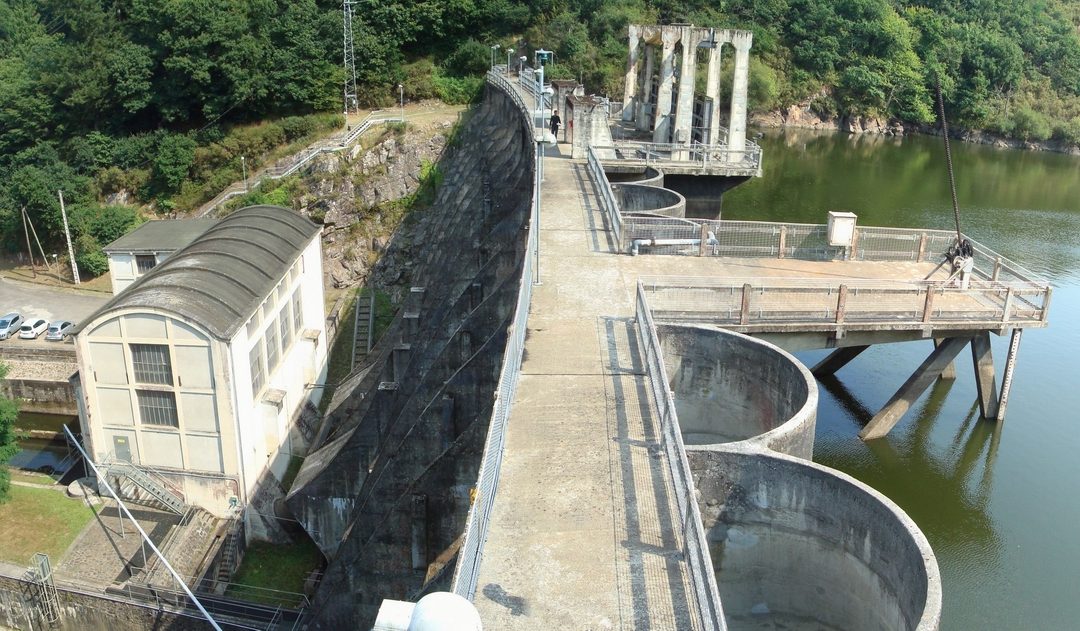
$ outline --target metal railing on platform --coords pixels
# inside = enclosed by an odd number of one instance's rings
[[[199,216],[206,216],[232,198],[242,195],[259,186],[265,181],[285,178],[299,171],[309,164],[315,157],[321,154],[341,151],[351,146],[362,134],[376,125],[405,121],[401,115],[391,116],[379,113],[372,113],[357,125],[346,131],[314,145],[282,161],[255,174],[249,184],[238,182],[231,185],[222,191],[209,202],[201,207]]]
[[[911,330],[953,325],[993,328],[1044,326],[1048,312],[1050,287],[1044,282],[971,280],[965,290],[957,280],[899,281],[845,279],[783,278],[643,277],[640,281],[656,319],[671,322],[706,322],[740,330],[774,330],[789,327],[802,331],[848,328]]]
[[[691,166],[705,170],[712,168],[735,168],[755,171],[761,167],[762,150],[760,146],[750,140],[746,140],[744,149],[732,149],[727,143],[705,144],[694,142],[689,144],[645,142],[628,140],[614,141],[611,146],[597,146],[596,149],[603,151],[604,159],[615,162],[627,162],[663,168],[665,166]]]
[[[639,281],[636,294],[636,319],[654,402],[659,413],[661,428],[661,442],[675,491],[679,514],[679,527],[682,550],[690,571],[690,582],[702,629],[710,631],[727,629],[707,540],[695,496],[695,485],[683,441],[673,396],[662,357],[661,349],[644,287]]]

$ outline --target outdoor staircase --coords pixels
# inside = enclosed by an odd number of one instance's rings
[[[371,350],[373,343],[375,307],[375,292],[370,289],[367,296],[358,295],[356,302],[354,325],[354,339],[351,369],[355,369],[356,365],[361,365]]]
[[[106,458],[102,463],[106,468],[107,474],[119,478],[126,478],[143,490],[167,509],[179,515],[184,515],[187,507],[181,493],[161,477],[152,475],[147,471],[129,462],[115,458]]]

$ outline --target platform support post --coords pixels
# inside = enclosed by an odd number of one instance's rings
[[[922,363],[878,413],[870,421],[858,435],[864,440],[870,440],[886,436],[889,432],[944,369],[968,343],[971,337],[953,337],[944,339]]]

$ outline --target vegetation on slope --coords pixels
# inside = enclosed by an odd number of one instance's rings
[[[341,3],[329,0],[8,0],[0,4],[0,233],[8,252],[17,248],[24,206],[50,251],[61,251],[58,188],[65,189],[75,220],[80,262],[91,273],[101,269],[100,244],[136,223],[139,214],[104,200],[147,205],[159,212],[187,211],[240,176],[239,157],[257,162],[261,156],[341,123],[340,118],[301,115],[341,109]],[[396,102],[400,83],[409,99],[436,97],[459,102],[474,98],[489,64],[542,47],[557,53],[550,76],[580,78],[594,91],[620,97],[625,68],[627,23],[682,23],[751,29],[755,35],[750,102],[759,111],[808,101],[821,114],[863,115],[921,123],[933,121],[933,85],[940,78],[951,120],[958,126],[986,129],[1016,138],[1080,143],[1080,0],[931,0],[397,0],[356,0],[353,10],[360,105],[389,106]],[[244,126],[268,118],[278,122]]]

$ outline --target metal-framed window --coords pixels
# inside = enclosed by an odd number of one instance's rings
[[[291,346],[293,334],[293,323],[290,314],[288,302],[282,306],[278,320],[280,324],[281,344],[283,353]]]
[[[292,307],[293,327],[295,331],[301,331],[302,329],[303,320],[301,300],[301,288],[298,286],[292,297]]]
[[[155,384],[173,385],[173,378],[169,349],[168,345],[146,344],[129,344],[134,372],[135,382]]]
[[[157,264],[156,255],[136,255],[135,259],[137,271],[140,274],[145,274],[154,268]]]
[[[265,383],[265,372],[263,366],[263,348],[261,342],[257,342],[249,353],[249,365],[251,374],[252,392],[253,399],[257,396]]]
[[[279,363],[280,357],[279,334],[278,322],[275,321],[270,323],[266,331],[265,337],[268,373],[272,373]]]
[[[136,390],[141,423],[145,424],[161,426],[178,427],[178,416],[175,396],[173,392],[150,390]]]

